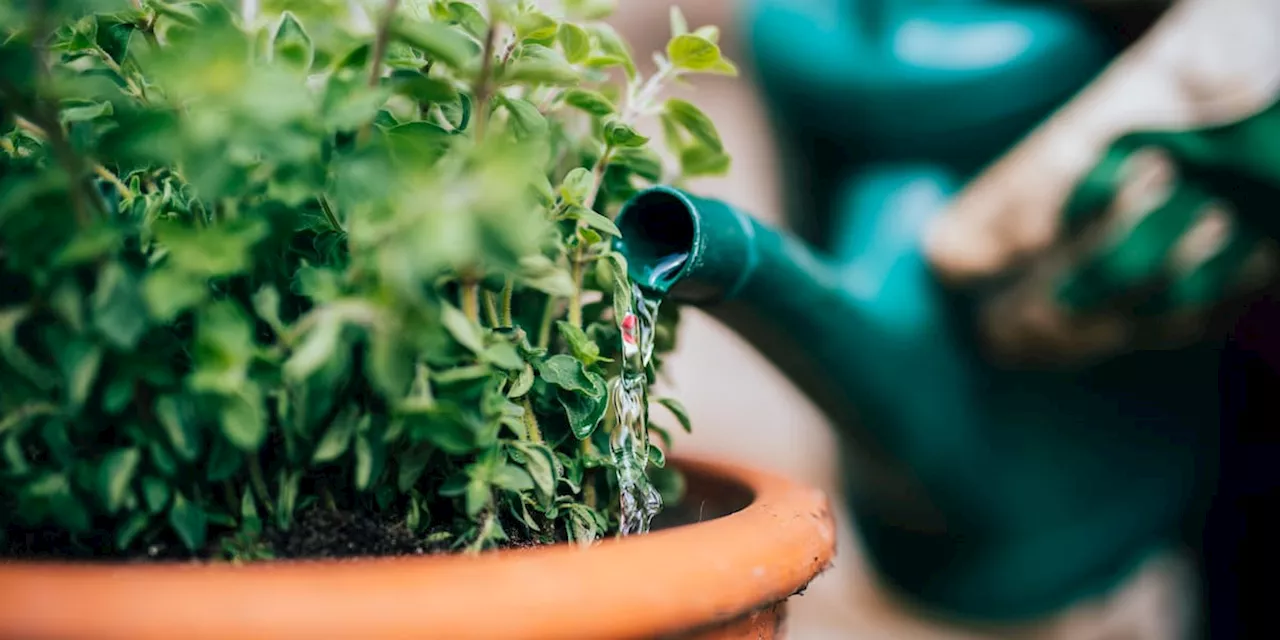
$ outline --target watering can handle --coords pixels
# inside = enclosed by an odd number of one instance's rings
[[[1089,87],[965,189],[931,229],[925,246],[940,277],[962,287],[999,277],[1003,283],[986,300],[980,325],[994,354],[1025,363],[1072,364],[1142,348],[1170,348],[1200,339],[1208,326],[1238,311],[1234,301],[1265,283],[1275,269],[1280,222],[1271,210],[1280,198],[1280,78],[1280,4],[1268,0],[1182,0]]]

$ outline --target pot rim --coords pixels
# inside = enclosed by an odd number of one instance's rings
[[[320,560],[287,560],[235,565],[227,563],[87,564],[47,562],[0,561],[0,637],[45,638],[159,638],[218,639],[249,637],[278,639],[440,637],[570,640],[661,636],[726,621],[792,596],[828,567],[835,553],[835,525],[825,493],[773,474],[740,465],[696,457],[672,457],[672,461],[687,472],[743,486],[755,495],[747,507],[722,517],[624,539],[609,538],[587,549],[565,544],[490,552],[475,556],[453,555]],[[620,584],[618,575],[633,576]]]

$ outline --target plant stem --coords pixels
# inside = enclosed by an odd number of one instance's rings
[[[318,195],[317,200],[324,214],[327,221],[334,230],[340,233],[346,233],[345,229],[337,217],[326,197],[323,195]]]
[[[94,172],[101,178],[113,186],[122,199],[128,199],[132,198],[132,194],[128,187],[119,178],[100,163],[94,162],[92,164]]]
[[[537,339],[537,347],[541,349],[548,348],[550,340],[551,326],[554,320],[555,314],[555,304],[556,300],[555,296],[548,295],[540,323]]]
[[[522,407],[524,410],[524,415],[523,419],[528,433],[529,440],[536,443],[543,443],[544,441],[532,404],[527,394],[522,401]]]
[[[467,318],[478,324],[480,322],[479,309],[479,285],[475,278],[464,278],[462,283],[461,292],[461,299],[460,303],[463,311]]]
[[[483,300],[486,319],[489,323],[490,327],[497,327],[501,326],[494,294],[492,292],[486,291],[483,296]]]
[[[399,0],[387,0],[386,8],[376,32],[374,44],[371,55],[368,86],[375,89],[381,81],[383,62],[389,42],[391,25],[398,7]],[[357,137],[360,143],[367,141],[372,131],[373,122],[366,122],[359,131]]]
[[[260,462],[256,454],[249,454],[247,457],[251,483],[255,494],[266,510],[269,514],[274,513],[274,506],[270,499],[270,495],[264,479],[263,472]]]
[[[502,291],[501,308],[501,318],[502,326],[513,326],[512,300],[513,296],[514,282],[513,278],[509,276],[505,280],[504,287]]]
[[[574,284],[573,292],[570,297],[568,313],[568,322],[578,328],[582,328],[583,322],[581,304],[581,295],[584,277],[584,253],[585,247],[578,238],[574,251],[571,268],[571,273]],[[592,187],[582,206],[588,209],[592,209],[599,193],[605,168],[613,151],[612,146],[606,146],[605,150],[592,168]]]
[[[495,20],[486,33],[482,54],[482,65],[473,85],[473,98],[474,138],[478,142],[483,139],[487,124],[489,110],[487,105],[491,89],[490,76],[492,72],[494,53],[499,25]]]

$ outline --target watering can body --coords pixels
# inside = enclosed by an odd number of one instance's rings
[[[631,275],[656,294],[703,307],[776,363],[838,425],[847,495],[867,557],[888,587],[943,615],[987,621],[1014,621],[1044,616],[1115,586],[1148,557],[1178,540],[1211,469],[1218,422],[1218,353],[1214,346],[1133,355],[1082,372],[1005,371],[982,357],[969,326],[973,302],[936,284],[919,246],[920,230],[962,185],[1092,78],[1116,51],[1083,17],[1060,7],[995,1],[752,0],[744,14],[752,58],[782,151],[789,221],[797,235],[775,231],[722,203],[662,187],[640,194],[617,217]]]
[[[829,249],[842,234],[834,217],[836,191],[849,175],[887,163],[928,161],[964,181],[1000,155],[1095,76],[1122,45],[1070,3],[993,0],[746,0],[739,15],[748,61],[753,70],[778,146],[785,182],[787,222],[799,235],[821,249]]]

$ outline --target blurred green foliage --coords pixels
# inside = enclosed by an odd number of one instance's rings
[[[136,555],[153,544],[184,547],[192,555],[249,559],[271,556],[264,531],[289,529],[302,509],[334,509],[400,519],[414,532],[457,549],[482,550],[509,542],[591,541],[616,526],[614,480],[599,423],[619,343],[613,310],[630,295],[622,258],[610,249],[614,212],[643,184],[724,172],[729,161],[709,119],[686,101],[659,101],[664,86],[690,73],[737,73],[717,49],[714,27],[689,31],[678,11],[672,15],[673,39],[652,75],[640,75],[628,46],[605,22],[612,0],[566,0],[550,14],[527,2],[268,0],[261,3],[100,0],[2,0],[0,8],[0,515],[5,536],[54,531],[66,536],[69,554]],[[635,126],[644,117],[658,117],[678,167],[669,167]],[[668,305],[659,324],[658,354],[674,347],[675,307]],[[682,485],[678,475],[655,464],[656,481],[674,500]],[[684,426],[689,426],[678,401],[663,399]]]

